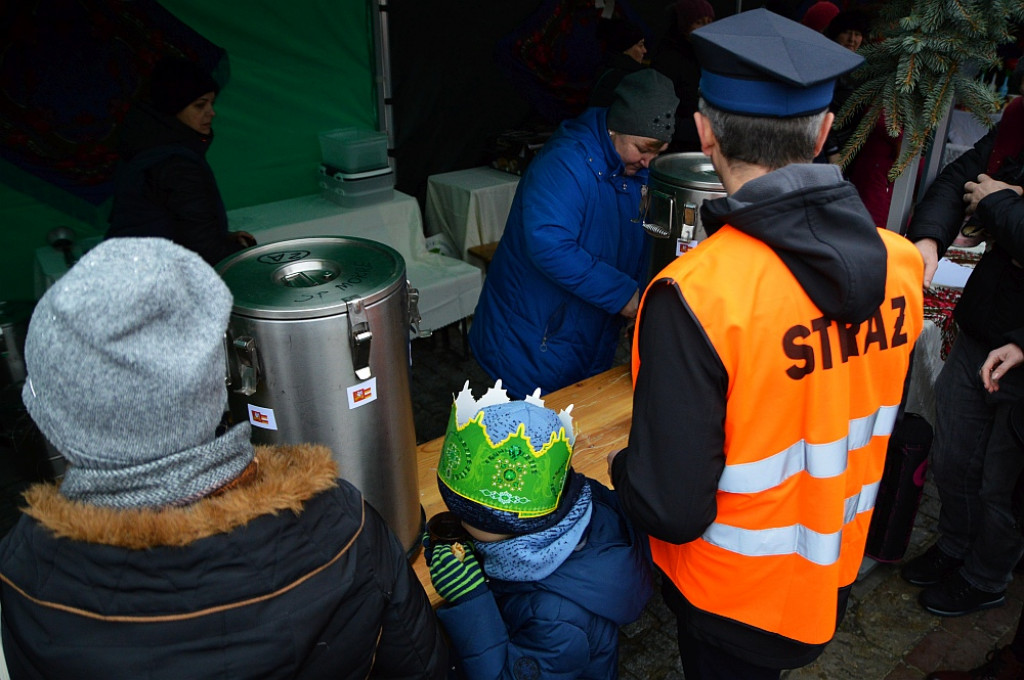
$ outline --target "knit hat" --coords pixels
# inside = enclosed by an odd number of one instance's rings
[[[801,19],[802,24],[820,33],[825,31],[830,23],[840,12],[839,7],[832,3],[825,0],[822,0],[810,6]]]
[[[679,0],[675,3],[674,8],[678,30],[685,34],[693,23],[706,17],[715,20],[715,13],[713,7],[707,0]]]
[[[44,436],[69,462],[60,490],[68,498],[108,507],[138,507],[188,503],[236,478],[254,459],[246,421],[219,437],[215,436],[226,406],[224,335],[233,303],[230,291],[213,269],[200,256],[164,238],[113,238],[96,245],[42,296],[31,318],[25,344],[27,375],[21,398]]]
[[[672,141],[675,125],[675,111],[679,104],[672,81],[654,69],[646,68],[624,76],[614,91],[612,102],[607,111],[607,127],[619,133],[655,139],[664,142]]]
[[[183,59],[167,57],[158,62],[151,73],[149,85],[149,98],[156,110],[169,115],[175,115],[204,94],[211,92],[219,93],[220,87],[210,74],[194,62]]]
[[[828,24],[824,32],[825,36],[834,41],[838,35],[848,30],[855,30],[861,33],[865,39],[868,37],[870,25],[870,17],[864,10],[858,9],[840,11]]]
[[[597,28],[598,37],[603,41],[607,52],[617,54],[625,51],[645,39],[642,29],[633,23],[621,18],[613,18],[609,19],[601,19]]]
[[[510,401],[499,380],[480,400],[474,400],[467,381],[454,403],[438,466],[438,488],[448,508],[468,524],[482,530],[502,534],[523,534],[542,530],[557,523],[569,509],[582,484],[581,476],[571,474],[569,466],[575,437],[569,408],[558,413],[546,408],[537,391],[523,401]]]

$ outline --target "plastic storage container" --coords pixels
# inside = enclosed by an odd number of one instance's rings
[[[393,195],[394,175],[390,167],[377,170],[352,174],[336,173],[332,176],[327,174],[326,170],[322,165],[318,182],[321,192],[321,196],[345,208],[356,208],[375,203],[392,200]]]
[[[321,133],[319,137],[323,163],[346,173],[360,173],[388,166],[387,145],[387,133],[355,128],[342,128]]]

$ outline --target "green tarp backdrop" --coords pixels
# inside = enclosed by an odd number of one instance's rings
[[[228,210],[317,192],[317,168],[320,161],[319,132],[337,127],[377,128],[377,102],[371,12],[377,10],[366,0],[261,0],[213,2],[206,0],[163,0],[162,6],[198,33],[227,52],[231,77],[216,101],[215,140],[208,155]],[[37,248],[47,246],[46,234],[56,226],[70,226],[81,238],[102,234],[106,226],[101,214],[83,219],[5,183],[0,183],[0,244],[0,300],[34,299],[34,255]]]

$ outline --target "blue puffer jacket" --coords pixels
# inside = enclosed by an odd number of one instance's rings
[[[591,679],[613,680],[618,677],[618,627],[639,617],[652,591],[649,550],[645,537],[635,532],[623,513],[616,494],[590,479],[593,508],[590,524],[579,547],[550,575],[538,581],[512,582],[491,578],[488,583],[491,592],[454,605],[440,608],[437,613],[450,636],[453,656],[457,656],[466,678],[473,680],[527,680],[532,678],[548,680]]]
[[[636,219],[643,185],[648,181],[646,168],[631,177],[623,174],[623,165],[607,132],[605,108],[591,108],[575,119],[564,122],[531,163],[516,192],[503,236],[488,271],[469,336],[474,356],[492,378],[500,378],[512,397],[521,398],[539,386],[544,394],[608,369],[612,364],[623,319],[618,313],[646,281],[649,239]]]

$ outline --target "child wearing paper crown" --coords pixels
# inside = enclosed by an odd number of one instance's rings
[[[467,678],[616,678],[618,674],[618,628],[639,616],[652,590],[648,544],[624,516],[615,493],[599,483],[571,470],[570,461],[575,437],[569,409],[557,413],[544,407],[538,391],[524,401],[509,401],[499,381],[479,400],[473,399],[468,382],[455,401],[438,466],[438,486],[448,508],[459,517],[472,539],[465,545],[434,544],[424,535],[425,554],[433,586],[448,603],[436,612],[449,635],[458,666]]]

